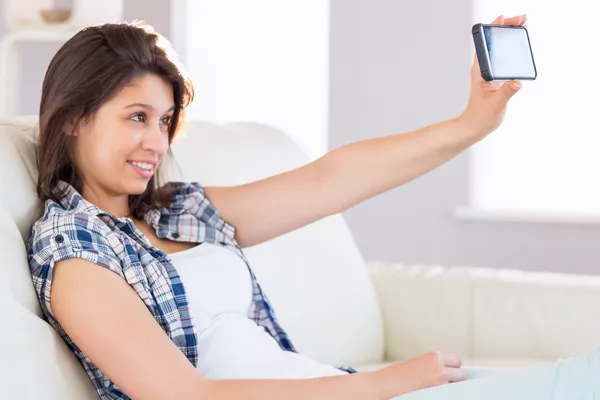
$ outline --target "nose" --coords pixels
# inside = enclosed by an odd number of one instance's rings
[[[146,130],[142,144],[143,149],[153,152],[162,157],[166,152],[168,148],[168,133],[163,129],[159,123],[148,125],[148,129]]]

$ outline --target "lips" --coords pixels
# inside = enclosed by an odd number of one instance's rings
[[[156,163],[147,161],[128,161],[128,163],[133,170],[139,175],[147,180],[153,176]]]
[[[152,162],[138,161],[131,161],[132,164],[142,169],[147,170],[152,170],[154,165]]]

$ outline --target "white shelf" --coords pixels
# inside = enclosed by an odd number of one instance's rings
[[[41,43],[55,42],[62,43],[67,41],[77,32],[72,26],[56,24],[45,27],[39,27],[25,28],[8,32],[2,39],[0,43],[0,89],[0,117],[6,117],[18,114],[19,96],[19,79],[20,65],[19,45],[27,43],[32,43],[36,42]]]
[[[561,224],[593,226],[600,226],[600,213],[586,212],[536,212],[514,211],[497,211],[485,210],[469,207],[460,207],[455,210],[454,215],[458,220],[489,222],[537,223],[548,224]]]
[[[3,39],[3,41],[18,42],[44,42],[65,41],[72,37],[77,31],[71,27],[65,26],[57,26],[51,25],[47,27],[43,27],[17,30],[7,33]]]

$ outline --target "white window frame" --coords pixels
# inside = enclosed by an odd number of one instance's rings
[[[329,24],[330,0],[297,0],[293,2],[282,2],[278,0],[255,0],[251,2],[240,0],[171,0],[171,41],[193,79],[195,71],[194,59],[200,52],[191,50],[192,46],[198,46],[217,57],[214,65],[207,64],[202,64],[203,73],[207,76],[197,90],[196,99],[190,108],[191,118],[205,119],[218,123],[249,121],[263,123],[282,130],[313,160],[321,156],[328,150],[329,128]],[[278,31],[273,32],[272,40],[257,40],[251,45],[256,45],[255,53],[260,54],[259,59],[246,58],[255,75],[244,74],[244,65],[240,66],[241,77],[234,74],[231,84],[217,66],[228,58],[208,39],[202,43],[190,35],[190,29],[201,29],[215,21],[196,22],[196,28],[190,26],[194,11],[204,7],[213,11],[234,31],[215,33],[215,41],[221,39],[232,53],[251,53],[242,45],[236,49],[236,42],[231,38],[236,35],[264,38],[263,25],[272,24]],[[277,58],[276,49],[269,49],[270,43],[282,44],[287,40],[291,50],[285,52],[284,57]],[[238,14],[226,14],[223,10],[227,8],[233,13],[237,1],[246,18],[236,20],[235,25],[231,23],[231,18],[237,18]],[[285,85],[281,84],[284,73],[297,79],[287,79]],[[252,103],[253,96],[259,96],[263,92],[267,94]],[[232,111],[227,110],[227,101],[231,97]],[[289,86],[292,90],[284,90],[282,86]]]
[[[533,106],[527,103],[528,89],[536,90],[536,85],[543,86],[547,93],[549,87],[556,86],[557,91],[561,84],[566,84],[575,77],[571,73],[567,76],[557,74],[557,68],[544,60],[549,52],[549,46],[555,46],[560,50],[565,48],[565,43],[559,42],[554,32],[558,33],[560,29],[569,29],[571,35],[577,35],[578,30],[558,23],[551,17],[550,13],[562,13],[562,19],[568,20],[570,15],[578,15],[578,27],[585,23],[580,20],[582,12],[573,10],[571,13],[565,10],[565,4],[554,1],[532,0],[528,3],[521,0],[500,0],[493,2],[489,0],[474,0],[473,23],[483,22],[488,23],[498,15],[503,14],[507,16],[527,13],[530,21],[528,25],[532,42],[532,46],[538,67],[538,80],[534,82],[525,82],[524,91],[511,101],[507,116],[510,126],[515,127],[514,121],[509,121],[516,108],[522,116],[524,108]],[[515,132],[502,132],[502,125],[498,132],[493,133],[481,143],[476,145],[470,150],[470,201],[468,205],[458,208],[455,212],[456,217],[463,220],[541,223],[549,223],[587,225],[600,225],[600,201],[597,209],[571,204],[570,207],[548,206],[535,209],[531,206],[520,209],[513,202],[512,207],[492,206],[479,206],[478,201],[481,197],[482,180],[487,177],[478,173],[481,169],[486,170],[480,162],[480,158],[487,156],[493,158],[491,150],[495,146],[502,151],[507,149],[506,135]],[[518,134],[525,135],[525,140],[533,141],[536,134],[540,143],[539,151],[557,152],[561,141],[566,146],[572,145],[585,139],[583,128],[573,124],[573,132],[566,132],[564,127],[553,131],[547,137],[552,143],[548,144],[541,140],[540,132],[523,131]],[[540,160],[547,168],[539,168],[543,171],[548,170],[548,175],[541,177],[546,179],[554,175],[553,169],[554,165],[550,165],[548,154],[540,153],[535,157],[532,151],[532,163]],[[573,179],[580,179],[590,185],[596,184],[591,179],[592,173],[588,174],[586,178],[580,178],[575,171],[582,173],[584,168],[578,166],[570,173]],[[557,102],[579,102],[584,106],[588,99],[581,98],[570,99],[566,96],[557,96]],[[504,161],[496,162],[496,166],[503,165],[509,167],[512,160],[504,154]],[[568,187],[568,181],[557,179],[556,183],[560,189]],[[600,132],[598,132],[598,140],[590,141],[588,146],[600,145]],[[546,114],[546,118],[556,118],[558,122],[560,118],[551,111]],[[557,29],[549,35],[549,24],[554,24]],[[515,136],[512,143],[515,147],[521,144]],[[578,40],[585,41],[587,37],[579,35]],[[598,195],[594,192],[588,198],[594,199]],[[554,11],[548,11],[550,6],[555,6]],[[591,134],[598,129],[589,128]],[[556,160],[564,163],[568,164],[568,160]],[[522,9],[530,5],[530,10]],[[538,4],[544,8],[536,9]],[[582,149],[581,153],[583,158],[585,153]],[[525,162],[520,165],[525,169]],[[597,176],[600,178],[600,167]],[[596,15],[590,11],[588,15]],[[494,181],[490,179],[490,187]],[[572,198],[581,198],[576,195]],[[593,199],[590,203],[596,204]],[[549,194],[545,197],[552,198]],[[536,48],[540,50],[536,54]],[[567,109],[568,103],[564,103]],[[550,126],[546,122],[545,127]]]

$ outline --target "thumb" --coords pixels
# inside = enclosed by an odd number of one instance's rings
[[[466,370],[461,368],[446,368],[445,372],[448,374],[448,382],[452,383],[456,382],[460,382],[466,380],[467,376]]]
[[[511,81],[505,82],[500,89],[506,101],[510,100],[521,88],[522,87],[522,83],[518,80],[513,80]]]

